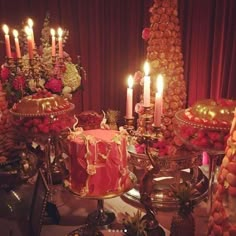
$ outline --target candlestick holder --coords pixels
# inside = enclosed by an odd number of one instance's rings
[[[144,108],[144,111],[141,117],[141,125],[139,127],[138,132],[144,135],[151,134],[152,132],[152,127],[153,119],[152,108],[151,106],[142,107]]]
[[[134,117],[126,117],[125,115],[124,119],[125,117],[125,127],[123,127],[127,130],[133,130],[134,128]]]
[[[161,125],[159,126],[155,126],[155,124],[152,124],[152,131],[154,132],[151,132],[155,135],[153,136],[160,137],[160,134],[162,137],[161,129]]]

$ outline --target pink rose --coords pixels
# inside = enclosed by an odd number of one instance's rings
[[[150,29],[148,28],[144,28],[142,32],[142,38],[146,41],[149,39],[150,35]]]
[[[2,65],[1,72],[1,78],[3,82],[7,81],[10,75],[10,71],[7,67],[3,66]]]
[[[51,91],[55,93],[60,93],[62,90],[63,84],[62,86],[62,81],[60,79],[52,78],[45,84],[45,88],[50,90]]]
[[[21,90],[25,88],[25,78],[22,76],[18,76],[14,78],[16,79],[13,80],[13,84],[12,84],[14,89],[17,90]]]

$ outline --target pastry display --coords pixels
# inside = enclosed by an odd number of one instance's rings
[[[175,115],[175,131],[178,136],[185,142],[189,144],[194,147],[206,150],[214,150],[223,151],[226,145],[226,141],[228,136],[232,121],[234,112],[236,105],[236,101],[227,99],[221,99],[216,101],[212,99],[206,99],[197,102],[192,106],[184,110],[179,111]]]
[[[78,126],[82,127],[85,130],[95,129],[99,129],[100,127],[100,125],[103,119],[103,115],[96,113],[98,112],[92,111],[83,111],[85,112],[81,112],[77,117],[78,117]]]
[[[26,96],[22,98],[19,102],[14,104],[11,110],[11,111],[14,115],[23,116],[39,116],[56,115],[64,113],[73,109],[74,105],[68,101],[68,99],[62,96],[57,95],[52,93],[45,90],[39,90],[38,92],[32,95]]]
[[[182,49],[182,39],[180,27],[180,23],[178,13],[178,1],[168,0],[162,1],[158,0],[154,0],[149,9],[150,17],[150,27],[145,29],[147,37],[143,38],[147,40],[147,59],[150,63],[151,68],[152,88],[152,92],[151,97],[155,98],[156,86],[155,80],[156,80],[158,74],[162,74],[164,79],[163,108],[162,125],[163,129],[162,131],[165,139],[170,140],[174,137],[174,129],[172,120],[176,112],[184,108],[186,103],[186,86],[184,78],[184,65]],[[142,120],[141,118],[139,126],[142,126]]]
[[[236,235],[236,214],[235,210],[236,206],[236,158],[235,154],[236,136],[236,126],[235,128],[236,121],[235,117],[232,126],[229,138],[227,140],[227,146],[225,150],[225,155],[223,159],[218,173],[216,186],[215,191],[213,198],[213,202],[211,211],[211,215],[209,219],[209,224],[208,228],[209,230],[208,235]]]
[[[9,157],[10,159],[12,155],[11,155],[14,148],[16,144],[15,141],[14,136],[15,138],[15,131],[13,125],[12,127],[11,119],[11,115],[8,109],[8,103],[6,99],[6,93],[4,92],[3,91],[1,83],[0,84],[0,158],[0,163],[4,163]]]

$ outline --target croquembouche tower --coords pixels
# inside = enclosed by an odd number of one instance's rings
[[[230,134],[227,140],[227,145],[225,149],[225,155],[222,161],[217,178],[217,182],[215,192],[213,197],[213,201],[210,218],[209,219],[208,235],[232,235],[232,236],[236,235],[236,210],[235,212],[236,204],[236,110],[235,113],[230,132]]]
[[[182,46],[180,26],[178,16],[178,7],[177,0],[155,0],[149,10],[150,14],[150,27],[143,30],[143,38],[147,40],[147,59],[150,64],[150,74],[152,79],[155,79],[158,74],[162,74],[164,78],[163,105],[163,113],[162,120],[163,134],[166,139],[171,139],[174,135],[173,130],[172,119],[177,111],[185,107],[186,99],[186,88],[184,78],[184,66],[182,50]],[[155,90],[155,82],[152,80],[152,90]]]

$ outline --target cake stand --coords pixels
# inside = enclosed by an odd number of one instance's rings
[[[135,151],[134,147],[130,146],[129,148],[130,158],[129,162],[131,167],[136,175],[139,181],[134,188],[124,194],[124,197],[131,201],[135,203],[139,203],[141,198],[140,187],[143,176],[152,168],[159,168],[159,172],[153,175],[152,186],[152,190],[150,194],[151,200],[153,206],[159,209],[166,210],[173,210],[177,208],[178,203],[177,199],[173,198],[172,193],[171,185],[176,185],[182,182],[189,182],[194,189],[195,189],[195,193],[192,200],[198,203],[204,199],[207,195],[208,189],[208,180],[207,178],[199,167],[201,163],[201,157],[198,153],[194,152],[189,152],[184,150],[172,156],[158,156],[158,153],[152,153],[153,162],[151,164],[147,154],[139,154]]]
[[[57,147],[55,141],[61,134],[62,132],[57,133],[51,132],[47,132],[49,133],[43,133],[39,134],[31,133],[24,134],[26,139],[26,142],[30,141],[31,143],[35,142],[40,145],[44,147],[43,153],[44,157],[44,161],[43,161],[46,178],[50,191],[49,202],[53,210],[48,214],[54,219],[54,221],[58,223],[59,221],[59,213],[57,209],[56,205],[54,202],[54,197],[55,189],[53,186],[52,171],[54,167],[53,166],[53,161],[56,160],[56,153]],[[18,113],[13,109],[10,110],[11,114],[16,118],[22,120],[26,118],[39,118],[48,117],[51,123],[59,116],[63,114],[67,113],[74,109],[74,104],[70,103],[69,102],[69,106],[58,111],[29,113]]]
[[[26,134],[26,138],[27,136],[29,138],[31,142],[40,140],[44,146],[44,154],[46,159],[45,163],[46,169],[47,181],[49,186],[52,186],[53,182],[52,181],[52,171],[51,173],[52,167],[52,161],[54,158],[55,152],[54,154],[55,148],[54,138],[59,135],[54,133],[48,132],[50,133],[42,134]],[[60,115],[67,113],[74,109],[74,104],[70,103],[70,107],[62,109],[59,111],[46,112],[42,113],[43,112],[35,113],[19,113],[15,112],[12,108],[10,111],[12,115],[21,119],[26,118],[30,118],[45,117],[49,117],[51,122],[57,117]]]
[[[175,132],[178,137],[188,146],[192,149],[200,152],[201,153],[204,151],[208,153],[210,158],[209,159],[209,195],[210,210],[212,205],[212,198],[216,172],[217,162],[222,155],[224,155],[224,143],[226,138],[229,133],[230,127],[221,127],[204,124],[196,123],[191,121],[187,121],[184,117],[185,110],[179,110],[175,115],[174,122],[175,126]],[[196,138],[199,136],[201,138]]]
[[[84,198],[93,200],[97,200],[97,209],[93,212],[88,215],[87,220],[87,225],[76,230],[77,232],[81,232],[83,236],[84,235],[88,235],[85,233],[89,233],[92,230],[96,231],[97,234],[94,235],[102,235],[102,233],[95,230],[106,227],[105,228],[112,224],[115,220],[116,217],[114,213],[108,210],[104,210],[104,200],[107,199],[112,198],[123,195],[126,192],[133,188],[137,181],[136,176],[131,172],[129,172],[129,183],[124,189],[117,191],[109,192],[102,195],[96,196],[84,196],[80,193],[76,191],[71,188],[70,184],[66,186],[67,189],[73,194],[74,194],[80,198]],[[72,236],[72,232],[68,234]]]

